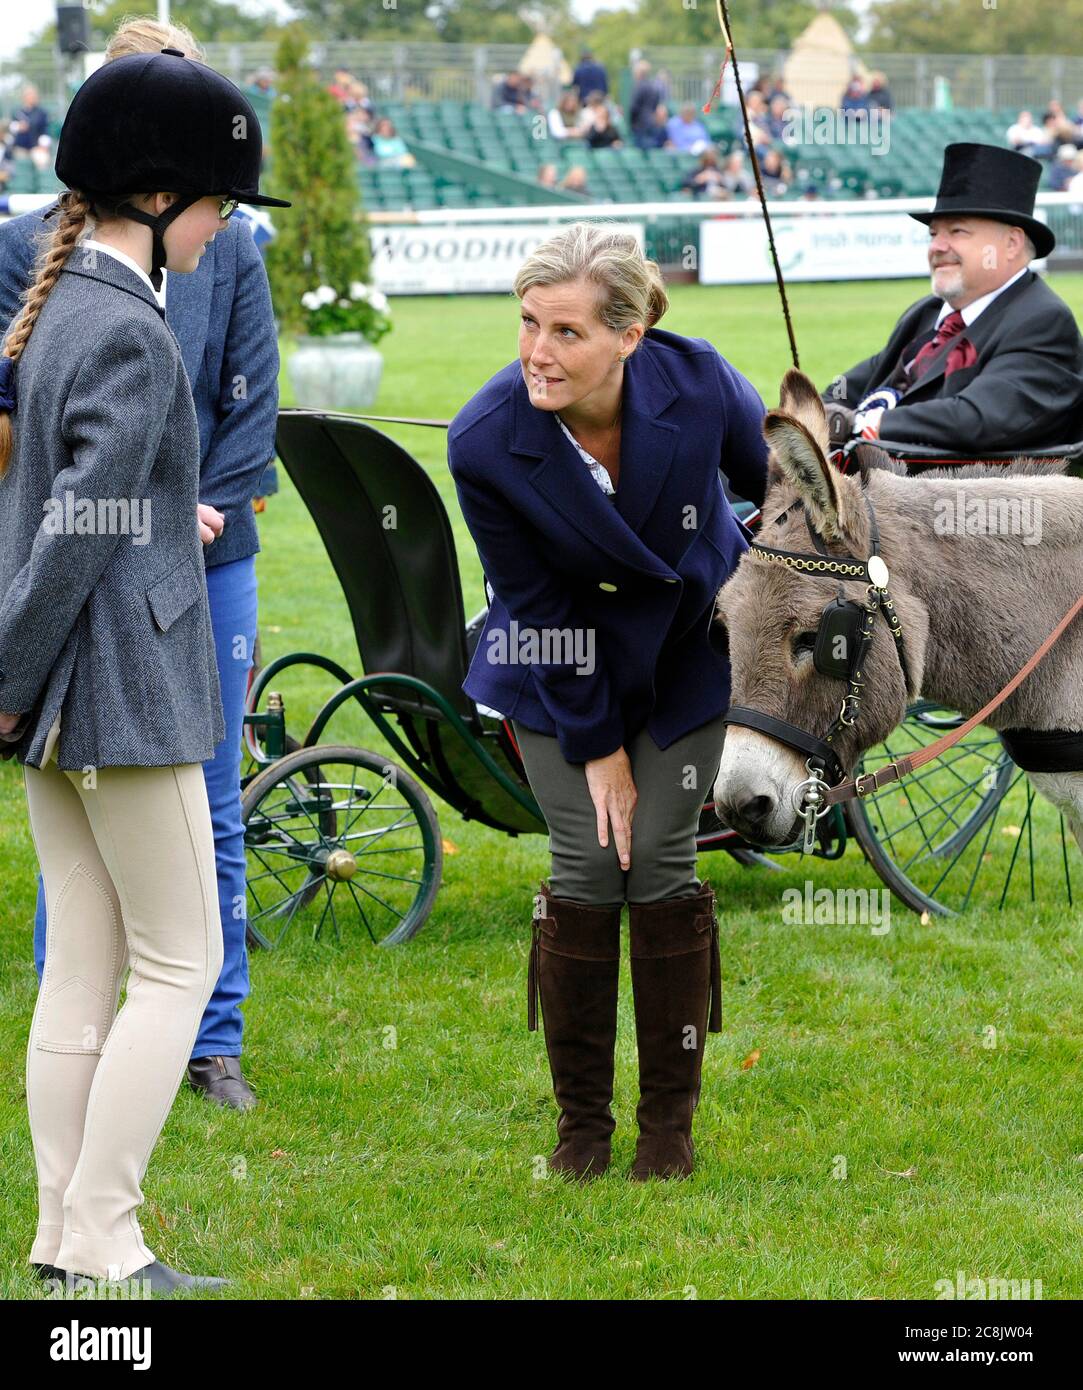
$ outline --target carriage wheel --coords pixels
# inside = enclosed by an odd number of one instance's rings
[[[981,724],[939,758],[873,796],[850,802],[851,825],[864,853],[886,885],[913,911],[952,915],[972,906],[994,907],[1061,894],[1072,903],[1071,860],[1074,850],[1061,815],[1033,790],[1028,778],[1012,761],[996,732]],[[919,700],[887,741],[867,751],[856,772],[873,772],[891,760],[926,746],[963,722],[963,715],[932,702]]]
[[[393,946],[417,934],[431,910],[441,881],[443,848],[436,814],[424,789],[407,772],[384,757],[359,747],[317,745],[292,751],[256,776],[243,791],[242,806],[247,864],[247,933],[250,944],[274,949],[296,921],[318,939],[328,923],[341,941],[343,924],[360,926],[363,939],[374,945]]]

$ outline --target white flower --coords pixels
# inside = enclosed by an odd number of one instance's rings
[[[302,304],[308,310],[313,311],[321,307],[322,301],[316,292],[307,292],[302,297]]]
[[[325,285],[321,285],[315,292],[318,297],[321,304],[329,304],[334,303],[338,296],[336,292],[332,287]]]
[[[337,302],[339,307],[350,307],[350,301],[344,298],[340,298]]]
[[[369,298],[369,291],[367,286],[363,282],[355,281],[350,284],[350,294],[352,299],[357,300],[365,300]]]
[[[384,312],[388,307],[388,300],[386,295],[382,292],[378,290],[374,290],[370,297],[370,302],[373,308],[380,312]]]

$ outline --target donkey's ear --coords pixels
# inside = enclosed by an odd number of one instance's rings
[[[772,461],[780,476],[793,487],[804,502],[817,531],[825,540],[843,540],[853,508],[849,492],[854,486],[853,480],[844,477],[830,465],[821,447],[802,422],[778,411],[768,411],[763,424],[764,435],[772,451]]]
[[[802,372],[795,368],[789,368],[781,382],[779,411],[802,424],[824,453],[829,450],[829,432],[825,408],[813,382]]]

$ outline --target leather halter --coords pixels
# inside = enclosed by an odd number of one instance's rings
[[[772,548],[753,541],[748,550],[755,558],[806,573],[862,581],[867,585],[860,626],[853,635],[847,679],[848,689],[841,702],[839,713],[822,737],[787,722],[745,706],[730,706],[723,723],[750,727],[806,755],[810,771],[817,767],[832,786],[844,780],[845,772],[832,741],[840,729],[857,723],[864,680],[864,662],[871,640],[876,613],[881,611],[893,635],[907,690],[911,682],[901,626],[887,589],[889,571],[879,555],[880,538],[874,508],[866,490],[861,493],[869,516],[871,553],[866,561],[850,555],[833,555],[813,526],[806,510],[805,523],[817,555]],[[799,498],[774,519],[777,524],[795,506],[805,507]],[[844,595],[841,582],[837,593]]]

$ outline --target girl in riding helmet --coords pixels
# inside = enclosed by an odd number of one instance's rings
[[[28,1044],[26,1086],[39,1190],[39,1220],[29,1260],[40,1274],[142,1280],[154,1292],[225,1282],[180,1273],[157,1261],[136,1220],[144,1173],[181,1079],[223,956],[213,837],[202,766],[225,733],[197,518],[199,446],[190,386],[158,298],[163,269],[188,273],[239,202],[290,205],[258,194],[263,139],[255,112],[238,88],[210,68],[165,49],[118,59],[95,72],[76,93],[60,135],[55,171],[68,190],[0,356],[0,748],[23,764],[29,816],[50,908],[45,965]],[[115,1010],[129,966],[125,1007]]]

